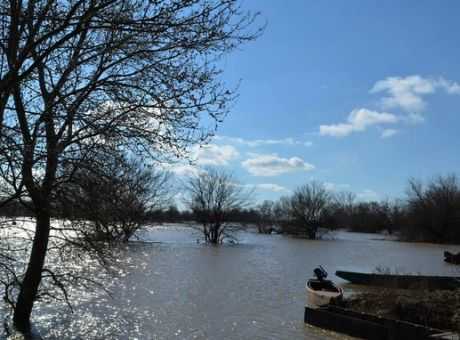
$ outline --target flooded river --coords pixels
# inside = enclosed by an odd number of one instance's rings
[[[460,247],[409,243],[385,240],[379,235],[338,232],[330,240],[312,241],[276,235],[260,235],[253,233],[239,233],[240,244],[215,247],[197,244],[196,239],[201,236],[189,228],[172,226],[152,228],[141,235],[144,242],[134,242],[123,250],[120,256],[120,265],[126,272],[111,284],[112,297],[103,295],[77,305],[73,315],[65,309],[40,307],[34,318],[45,338],[104,339],[313,339],[337,338],[341,336],[303,325],[303,309],[305,301],[305,283],[315,266],[322,264],[334,279],[341,283],[348,292],[351,288],[332,274],[338,269],[366,271],[373,271],[377,267],[386,268],[403,273],[460,275],[459,269],[442,261],[443,250],[459,251]]]

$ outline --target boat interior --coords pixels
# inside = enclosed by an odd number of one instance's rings
[[[312,289],[318,291],[338,292],[340,292],[340,290],[331,282],[333,281],[325,280],[309,280],[308,282],[308,286]]]

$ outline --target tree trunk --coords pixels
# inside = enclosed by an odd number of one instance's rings
[[[312,225],[308,225],[310,226],[307,226],[307,234],[309,239],[314,240],[317,238],[317,227]]]
[[[18,298],[14,313],[13,320],[15,328],[22,333],[30,333],[30,319],[34,301],[35,301],[40,283],[46,255],[50,230],[50,215],[48,211],[44,210],[36,212],[36,230],[29,261]]]
[[[218,244],[219,242],[219,231],[220,227],[216,225],[213,225],[211,228],[211,234],[210,243],[213,244]]]

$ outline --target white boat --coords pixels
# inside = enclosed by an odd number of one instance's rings
[[[327,273],[322,267],[318,267],[314,272],[317,278],[308,280],[306,284],[307,298],[307,302],[308,306],[313,308],[322,306],[326,305],[330,303],[332,299],[341,299],[343,296],[343,289],[337,286],[330,280],[325,280]]]

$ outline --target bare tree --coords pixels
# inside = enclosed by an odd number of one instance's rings
[[[275,203],[272,201],[266,200],[257,207],[257,213],[258,217],[257,222],[257,228],[259,233],[268,234],[272,233],[274,228],[275,220],[275,212],[274,214]]]
[[[290,197],[286,196],[282,196],[279,200],[275,202],[273,209],[274,218],[274,222],[277,226],[282,232],[286,232],[287,231],[285,227],[289,224],[290,214],[289,216],[290,206]]]
[[[344,210],[348,210],[350,211],[352,210],[356,200],[356,194],[352,192],[346,191],[341,191],[333,194],[333,198],[334,204]]]
[[[241,209],[248,204],[251,194],[245,187],[236,182],[232,175],[220,170],[212,169],[207,169],[207,171],[193,177],[186,184],[186,190],[189,196],[186,203],[192,211],[195,218],[196,222],[200,224],[202,232],[206,242],[213,244],[219,244],[223,242],[225,238],[231,238],[229,231],[235,228],[229,222],[228,218],[232,210]]]
[[[332,194],[326,189],[324,185],[318,182],[312,182],[298,188],[293,194],[285,203],[288,213],[287,220],[283,222],[284,228],[287,232],[302,233],[306,234],[311,239],[317,238],[318,228],[325,226],[325,221],[328,216],[328,209],[332,201]]]
[[[83,164],[75,171],[67,185],[58,192],[58,209],[62,218],[74,221],[79,227],[79,233],[95,241],[103,241],[107,242],[118,241],[127,242],[147,221],[149,215],[153,210],[163,208],[170,202],[173,192],[168,184],[169,177],[168,173],[154,170],[143,165],[139,161],[127,159],[124,155],[111,154],[104,157],[98,157],[97,162],[103,163],[99,166],[95,166],[94,161]]]
[[[227,112],[227,104],[235,95],[219,82],[220,71],[215,62],[219,57],[245,42],[255,38],[261,30],[249,31],[256,15],[241,13],[236,0],[67,0],[12,0],[0,2],[0,173],[16,197],[25,196],[30,198],[30,207],[36,218],[36,226],[27,267],[22,279],[14,313],[14,324],[19,331],[26,332],[30,330],[30,317],[42,277],[51,229],[50,222],[56,190],[68,182],[65,171],[59,171],[66,163],[77,168],[95,146],[109,148],[116,146],[135,154],[142,154],[158,158],[166,154],[182,155],[187,145],[206,140]],[[205,115],[211,119],[202,120]]]
[[[407,215],[408,221],[408,229],[404,231],[410,239],[417,235],[418,240],[441,242],[460,242],[460,185],[457,176],[452,175],[440,176],[424,186],[422,182],[412,179],[409,182],[409,186],[407,191],[408,197]]]
[[[353,215],[355,210],[355,206],[356,194],[346,191],[340,191],[332,194],[332,207],[331,205],[333,223],[338,227],[345,228],[351,228],[353,223]]]

